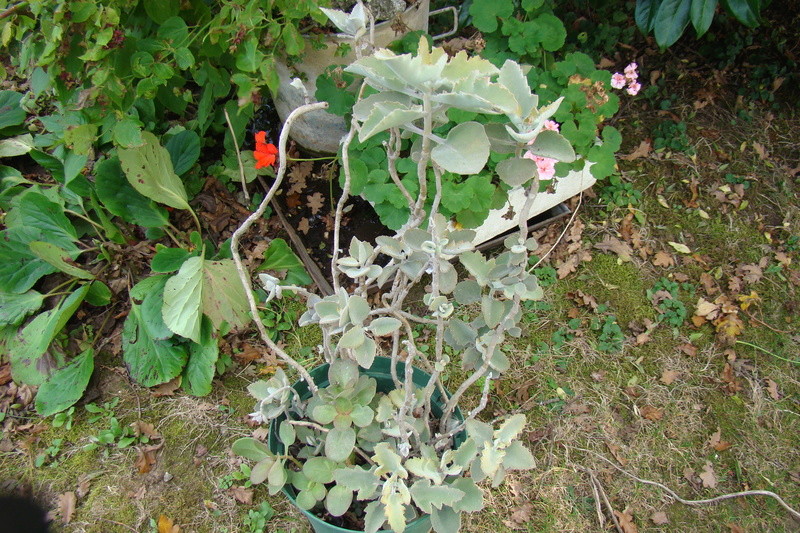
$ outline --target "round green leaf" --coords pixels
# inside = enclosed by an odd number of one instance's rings
[[[336,485],[329,490],[325,502],[325,507],[332,516],[342,516],[349,509],[353,499],[353,491],[341,485]]]
[[[327,457],[333,461],[340,462],[344,462],[350,455],[355,445],[356,438],[356,434],[352,427],[334,428],[326,435],[325,442],[325,453]]]
[[[431,152],[432,159],[445,170],[451,172],[459,174],[477,174],[483,169],[489,157],[490,143],[482,125],[476,122],[465,122],[454,127],[449,133],[445,142],[435,147]]]

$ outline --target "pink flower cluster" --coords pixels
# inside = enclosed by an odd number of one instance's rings
[[[522,157],[533,160],[536,163],[538,172],[540,179],[547,180],[552,179],[555,173],[555,164],[557,160],[550,158],[535,155],[528,151]],[[559,124],[551,120],[544,122],[543,129],[559,132],[560,128]],[[534,139],[527,144],[533,144]]]
[[[624,74],[619,72],[612,74],[611,86],[616,89],[621,89],[627,85],[626,92],[630,95],[635,95],[641,90],[641,85],[638,81],[637,63],[633,62],[626,66],[624,70]]]

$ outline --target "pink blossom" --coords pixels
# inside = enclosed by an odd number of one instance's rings
[[[552,120],[547,120],[543,125],[543,129],[546,130],[554,131],[559,132],[560,130],[560,125],[556,122]]]
[[[615,89],[621,89],[625,86],[626,82],[626,77],[622,74],[617,72],[612,75],[611,86]]]
[[[641,84],[637,82],[633,81],[635,82],[630,83],[627,88],[626,91],[631,96],[635,95],[639,92],[641,88]]]
[[[633,62],[624,68],[625,77],[631,81],[635,81],[638,77],[637,69],[638,67],[637,63]]]
[[[558,160],[535,155],[530,152],[526,152],[523,157],[532,160],[536,163],[539,177],[543,180],[548,180],[552,179],[555,173],[555,164]]]

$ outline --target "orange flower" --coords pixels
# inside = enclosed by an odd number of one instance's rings
[[[271,166],[275,163],[278,152],[277,146],[266,142],[266,131],[260,131],[255,134],[256,147],[255,148],[254,155],[256,162],[255,168],[258,169]]]

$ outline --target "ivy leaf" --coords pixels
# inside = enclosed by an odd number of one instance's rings
[[[66,409],[74,404],[82,397],[94,369],[94,351],[90,348],[83,352],[64,367],[57,370],[39,387],[35,402],[36,410],[41,416],[46,417]]]
[[[182,182],[175,173],[170,156],[166,149],[161,146],[156,136],[149,132],[142,132],[143,145],[130,148],[120,148],[118,152],[122,168],[130,184],[143,195],[157,202],[179,209],[191,209],[188,203],[186,191]]]
[[[498,3],[491,0],[474,0],[469,8],[469,13],[472,17],[472,23],[476,28],[485,33],[490,33],[496,31],[498,26],[498,18],[502,20],[510,18],[513,13],[513,3],[509,2],[502,2]]]

